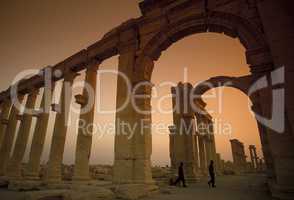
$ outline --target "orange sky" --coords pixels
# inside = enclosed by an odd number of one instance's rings
[[[6,89],[17,73],[26,69],[39,69],[48,65],[53,65],[80,50],[90,45],[99,39],[108,31],[128,19],[138,17],[140,13],[137,4],[137,0],[85,0],[81,1],[71,0],[46,0],[42,1],[36,0],[25,1],[11,0],[2,3],[0,9],[1,40],[0,51],[0,90]],[[249,69],[245,62],[244,49],[238,40],[229,38],[220,34],[207,34],[192,35],[176,43],[167,50],[156,63],[152,78],[152,82],[157,86],[163,81],[171,81],[175,83],[184,80],[184,67],[188,72],[188,81],[194,84],[210,77],[220,75],[239,76],[249,74]],[[231,123],[234,133],[230,136],[216,135],[217,149],[225,159],[231,159],[229,138],[237,138],[244,142],[247,148],[249,144],[256,144],[260,151],[260,143],[256,123],[249,111],[247,97],[237,90],[228,88],[223,91],[222,106],[222,112],[218,113],[220,107],[217,99],[208,100],[208,109],[215,110],[213,117],[224,123]],[[114,137],[112,133],[100,139],[95,135],[92,150],[91,163],[106,163],[111,164],[113,160],[113,147]],[[100,80],[98,95],[103,109],[115,109],[116,79],[115,75],[104,75]],[[153,132],[153,164],[164,165],[169,163],[168,142],[168,136]],[[78,114],[72,114],[73,123],[68,132],[65,153],[65,163],[72,163],[74,158],[74,151],[76,139],[76,128],[74,123],[78,118]],[[157,112],[152,116],[154,123],[162,122],[168,125],[172,122],[172,114],[161,114]],[[114,113],[106,115],[98,115],[94,118],[96,123],[108,124],[114,122]],[[102,69],[117,69],[117,56],[102,63]],[[43,162],[47,160],[50,145],[49,144],[52,134],[52,122],[48,132],[45,151],[43,157]],[[159,88],[159,95],[169,94],[170,87]],[[171,109],[171,100],[166,100],[163,104],[167,109]],[[155,108],[158,102],[158,98],[152,98],[152,104]],[[79,93],[82,89],[76,89],[74,93]],[[50,121],[54,120],[53,114]],[[82,75],[79,80],[83,79]]]

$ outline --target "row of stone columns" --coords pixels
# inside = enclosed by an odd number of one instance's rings
[[[216,164],[216,158],[217,160],[216,153],[216,149],[215,138],[213,128],[213,124],[211,116],[209,115],[201,105],[199,105],[198,108],[201,109],[201,112],[195,113],[196,118],[198,123],[197,124],[199,135],[199,140],[198,138],[199,144],[199,154],[201,159],[200,160],[201,171],[206,174],[207,173],[207,169],[211,161],[214,161]],[[218,170],[218,168],[215,169]]]
[[[13,103],[12,106],[9,116],[8,121],[7,128],[6,126],[5,132],[0,150],[0,176],[2,176],[6,175],[7,166],[9,161],[10,153],[12,149],[14,139],[17,127],[18,121],[18,116],[20,112],[19,108]],[[24,99],[24,95],[20,95],[18,98],[18,102],[21,103]]]
[[[259,158],[257,154],[256,147],[255,145],[250,145],[249,148],[250,157],[251,161],[251,166],[252,170],[260,172],[264,170],[263,162],[262,158]]]
[[[40,167],[41,157],[44,147],[47,130],[49,121],[50,114],[50,110],[51,106],[49,105],[52,100],[52,96],[54,89],[55,84],[54,84],[49,88],[45,89],[42,98],[40,108],[44,111],[42,112],[37,113],[37,120],[35,129],[33,133],[33,137],[31,146],[30,151],[29,160],[28,162],[26,175],[28,179],[34,180],[38,180],[39,178],[39,173]]]
[[[189,180],[194,179],[201,174],[207,174],[207,168],[211,160],[216,161],[216,153],[215,140],[213,132],[213,126],[211,117],[205,110],[203,106],[198,103],[200,102],[191,102],[190,95],[193,90],[192,84],[186,83],[184,84],[180,83],[177,86],[172,88],[173,103],[174,113],[173,112],[174,126],[170,126],[170,148],[171,164],[174,171],[182,161],[188,178]],[[197,108],[201,110],[201,112],[195,112],[195,107],[193,110],[192,105],[192,104],[196,103]]]
[[[193,88],[191,84],[186,84],[179,83],[177,87],[173,87],[171,90],[173,98],[172,99],[174,111],[173,114],[174,128],[174,132],[171,132],[170,138],[172,138],[173,144],[170,148],[171,154],[172,167],[175,171],[178,168],[181,162],[184,164],[185,173],[188,180],[192,182],[196,180],[199,173],[199,167],[198,144],[197,138],[196,125],[194,115],[190,105],[189,95]]]
[[[9,100],[7,100],[1,104],[1,108],[0,125],[0,148],[1,148],[4,138],[7,125],[8,125],[8,120],[11,107],[11,101]]]
[[[52,93],[55,86],[45,87],[44,92],[41,102],[40,110],[36,111],[36,102],[38,95],[39,89],[33,88],[28,93],[24,111],[21,115],[20,109],[10,99],[6,101],[1,105],[0,146],[0,176],[5,177],[9,180],[19,180],[23,178],[21,172],[22,162],[27,145],[32,124],[33,117],[37,117],[37,120],[33,135],[32,143],[30,151],[29,160],[24,178],[35,180],[39,180],[39,173],[41,156],[43,151],[50,114],[50,106],[52,99]],[[88,64],[86,70],[85,87],[82,95],[77,95],[76,98],[82,109],[91,101],[93,106],[88,108],[85,113],[81,111],[80,118],[87,126],[79,127],[76,152],[76,161],[74,178],[77,180],[89,180],[89,160],[91,151],[92,137],[93,130],[88,128],[93,123],[95,111],[95,94],[97,78],[97,72],[99,64],[95,61]],[[78,74],[70,70],[64,74],[64,78],[59,105],[52,105],[53,111],[57,112],[54,127],[46,176],[46,183],[55,183],[61,181],[61,169],[64,151],[71,102],[73,81]],[[18,98],[19,103],[22,104],[25,94],[21,94]],[[15,136],[16,136],[13,153],[12,148]],[[13,155],[10,157],[11,151]],[[19,128],[17,128],[19,121]]]
[[[7,176],[11,179],[19,179],[21,176],[21,166],[24,155],[28,140],[32,121],[33,116],[32,113],[23,113],[25,114],[19,116],[20,118],[20,125],[19,130],[17,134],[15,145],[12,156],[9,160],[7,168]],[[26,102],[25,109],[31,109],[29,110],[35,109],[35,106],[38,93],[38,89],[32,89],[32,90],[28,96]]]
[[[234,139],[232,140],[230,140],[232,151],[234,167],[235,167],[235,171],[238,173],[242,172],[246,172],[245,171],[247,167],[246,155],[245,154],[244,144],[239,141],[240,140]]]

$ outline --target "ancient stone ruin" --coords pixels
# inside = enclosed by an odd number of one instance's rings
[[[0,176],[11,184],[34,180],[40,185],[56,187],[62,185],[62,162],[67,129],[67,117],[70,111],[68,102],[72,101],[68,92],[79,72],[86,73],[85,82],[95,89],[97,71],[101,62],[115,55],[119,55],[119,71],[125,74],[130,81],[133,91],[132,95],[151,95],[152,84],[140,86],[141,82],[150,82],[155,61],[159,59],[162,52],[174,43],[185,37],[193,34],[209,32],[224,34],[233,38],[238,38],[246,50],[246,59],[252,75],[244,77],[217,77],[207,80],[217,87],[224,81],[231,80],[232,86],[247,94],[252,102],[252,109],[256,114],[256,119],[267,118],[262,123],[258,119],[258,125],[264,158],[267,170],[268,185],[273,197],[284,199],[291,199],[294,194],[294,150],[294,129],[293,72],[294,62],[293,58],[294,36],[292,12],[293,1],[261,0],[145,0],[139,3],[142,15],[135,19],[131,19],[114,28],[97,42],[55,65],[42,70],[36,75],[18,82],[18,89],[14,95],[9,95],[15,85],[11,85],[8,89],[0,94],[1,112],[0,135]],[[116,134],[115,139],[115,156],[112,181],[113,185],[119,186],[116,191],[131,191],[135,194],[155,190],[150,158],[152,153],[151,131],[147,128],[142,135],[137,128],[135,136],[130,140],[127,135]],[[52,71],[51,78],[54,82],[63,80],[63,85],[59,105],[53,105],[52,109],[57,112],[51,144],[50,156],[43,181],[38,178],[40,167],[40,157],[43,151],[49,115],[47,111],[51,108],[50,95],[54,85],[49,89],[46,82],[45,73],[48,68]],[[75,159],[73,182],[80,182],[89,181],[89,157],[91,150],[92,137],[83,135],[83,130],[79,130]],[[117,112],[116,119],[132,124],[141,119],[150,119],[145,122],[151,124],[151,115],[139,113],[131,106],[126,106],[126,108]],[[276,93],[281,90],[285,96],[285,110],[281,112],[285,118],[284,129],[275,129],[273,119],[277,113],[271,105],[276,103]],[[33,117],[37,119],[36,130],[33,136],[28,166],[26,175],[22,177],[21,164],[28,141],[29,131]],[[187,155],[185,162],[189,163],[189,175],[194,178],[208,165],[204,158],[213,155],[203,151],[199,158],[200,162],[199,169],[193,168],[192,164],[195,160],[192,154]],[[15,104],[15,98],[28,109],[39,110],[35,105],[40,89],[45,87],[41,107],[44,111],[21,115]],[[128,97],[128,93],[123,78],[119,76],[117,84],[117,107],[121,106]],[[201,141],[201,147],[215,156],[213,138],[200,133],[197,138]],[[142,110],[151,111],[150,98],[136,99],[136,105]],[[76,97],[76,101],[83,107],[89,100],[86,89],[82,94]],[[95,114],[93,109],[79,117],[88,123],[92,123]],[[252,92],[250,86],[260,79],[264,80],[266,84],[260,85]],[[205,85],[201,85],[194,91],[200,95],[208,90]],[[172,153],[173,162],[177,163],[177,153],[182,153],[175,149]],[[285,76],[281,77],[276,74],[277,70],[284,70]],[[192,113],[186,116],[186,122],[192,123]],[[209,123],[209,116],[202,116],[196,120],[204,120]],[[16,134],[16,126],[19,121],[21,129]],[[16,137],[15,149],[11,150],[14,137]],[[187,145],[192,148],[193,144]]]

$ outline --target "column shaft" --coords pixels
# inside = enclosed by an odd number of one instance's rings
[[[89,172],[89,161],[91,152],[92,142],[93,127],[95,111],[95,98],[96,92],[97,76],[98,64],[94,63],[89,65],[86,74],[85,83],[92,88],[95,96],[91,97],[87,89],[87,86],[85,86],[82,97],[85,99],[85,104],[89,105],[91,109],[87,112],[80,114],[80,120],[83,121],[83,127],[78,126],[78,134],[76,150],[76,157],[74,173],[74,180],[86,180],[90,179]],[[85,108],[84,107],[83,103],[79,103],[81,104],[81,109]],[[90,98],[92,98],[92,102],[91,103]]]
[[[258,171],[259,167],[259,163],[257,154],[256,149],[256,147],[254,147],[253,150],[254,159],[256,164],[256,168]]]
[[[60,111],[56,115],[55,123],[54,128],[52,139],[48,165],[46,181],[49,183],[56,183],[60,182],[62,178],[61,175],[62,164],[65,144],[66,139],[66,135],[68,127],[68,116],[70,112],[70,108],[72,96],[72,87],[73,81],[76,76],[76,74],[72,72],[67,73],[69,74],[65,74],[65,76],[62,88],[59,106],[60,106]]]
[[[142,133],[142,126],[147,127],[150,127],[151,119],[151,115],[147,114],[141,114],[137,112],[129,98],[133,98],[138,92],[142,95],[151,95],[151,87],[141,87],[134,91],[138,83],[145,81],[142,73],[136,74],[135,65],[136,67],[136,51],[134,50],[129,51],[121,54],[119,58],[119,71],[128,77],[131,84],[133,93],[130,92],[127,84],[123,77],[119,76],[117,83],[117,104],[116,123],[115,148],[115,159],[113,171],[113,180],[115,184],[130,183],[153,183],[151,171],[151,160],[150,162],[152,141],[151,130],[147,128]],[[134,102],[139,109],[149,111],[151,110],[150,99],[141,99]],[[151,69],[153,61],[147,58],[143,60],[145,66]],[[133,128],[133,130],[129,130],[125,128],[125,124]]]
[[[12,149],[14,139],[18,121],[17,118],[18,115],[20,111],[19,108],[14,105],[13,106],[9,115],[9,119],[8,123],[0,150],[0,176],[6,175],[7,164],[8,164],[10,153]],[[20,95],[19,99],[19,103],[22,103],[24,97]]]
[[[4,137],[8,122],[9,115],[11,107],[11,102],[10,100],[6,100],[2,105],[1,115],[0,122],[0,149],[4,138]]]
[[[253,154],[252,147],[251,146],[249,147],[250,157],[253,171],[255,168],[255,162]]]
[[[52,92],[54,91],[54,87],[50,88],[52,89],[49,88],[47,93],[47,88],[44,88],[44,91],[42,99],[40,108],[43,109],[41,113],[39,113],[37,117],[37,121],[35,130],[33,134],[32,144],[31,146],[28,164],[27,169],[27,175],[26,173],[27,178],[32,179],[39,179],[39,172],[40,166],[41,156],[43,152],[44,146],[47,130],[50,114],[50,110],[51,106],[49,105],[45,105],[52,101]]]
[[[199,143],[199,153],[200,163],[200,167],[202,171],[202,173],[205,173],[206,175],[207,171],[207,162],[205,158],[206,158],[205,153],[205,142],[203,137],[205,136],[200,136],[198,137]]]
[[[17,136],[13,153],[8,165],[7,172],[8,177],[11,179],[19,179],[21,176],[21,166],[24,155],[26,149],[30,131],[33,116],[32,113],[27,113],[28,111],[27,109],[33,110],[35,107],[35,105],[38,93],[38,89],[30,94],[29,93],[24,112],[25,113],[21,116],[22,118]]]

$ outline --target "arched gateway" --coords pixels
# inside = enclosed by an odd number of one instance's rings
[[[63,71],[62,76],[53,77],[55,81],[64,79],[64,87],[70,87],[78,71],[86,69],[86,82],[93,86],[96,84],[96,74],[100,63],[104,60],[118,54],[119,58],[119,71],[125,74],[132,84],[132,97],[136,96],[142,98],[135,98],[136,109],[129,102],[124,109],[117,111],[116,119],[127,123],[131,126],[137,124],[133,137],[129,137],[131,133],[121,134],[118,126],[115,138],[115,156],[113,180],[116,184],[134,183],[145,184],[153,184],[151,173],[151,134],[150,129],[141,127],[151,125],[151,114],[147,112],[137,112],[138,108],[142,111],[150,111],[150,99],[152,84],[142,84],[150,81],[155,61],[160,57],[161,52],[182,38],[192,34],[208,32],[223,33],[231,37],[239,39],[246,49],[246,57],[252,73],[249,79],[256,80],[260,77],[265,77],[266,85],[258,89],[251,98],[254,110],[260,115],[269,119],[273,116],[274,92],[279,86],[275,86],[276,75],[271,72],[281,66],[285,66],[286,75],[285,79],[286,111],[281,111],[285,116],[285,128],[282,135],[273,129],[259,124],[259,128],[262,139],[263,151],[267,158],[267,164],[269,169],[269,185],[274,196],[285,199],[293,198],[294,186],[294,153],[293,149],[294,141],[293,127],[294,123],[293,78],[293,72],[294,62],[290,54],[293,50],[294,44],[293,18],[290,9],[292,1],[260,0],[144,0],[139,4],[143,15],[136,19],[132,19],[115,28],[104,36],[101,40],[52,67],[53,71],[59,70]],[[18,111],[13,106],[9,96],[10,92],[8,90],[1,93],[0,98],[2,109],[1,117],[3,122],[0,129],[0,139],[3,140],[0,150],[0,175],[19,176],[20,165],[23,155],[22,153],[14,153],[10,162],[8,163],[11,144],[15,129]],[[48,167],[48,183],[61,181],[60,170],[67,127],[64,126],[68,109],[64,108],[57,114]],[[84,137],[81,130],[79,133],[76,154],[75,179],[84,181],[88,178],[91,137]],[[48,122],[48,115],[42,112],[38,117],[38,125],[39,134],[35,134],[32,147],[36,155],[31,155],[30,164],[30,173],[33,177],[39,170],[40,155]],[[42,73],[31,78],[19,82],[18,97],[28,96],[27,107],[33,107],[38,89],[44,86],[45,82]],[[14,152],[22,152],[26,146],[28,131],[33,115],[24,115],[22,122],[23,127],[22,134],[17,139],[18,144]],[[118,77],[117,109],[121,107],[129,96],[123,77]],[[92,110],[86,115],[81,115],[88,123],[92,123],[94,111]],[[83,105],[88,98],[85,92],[82,96],[77,97],[77,102]],[[66,95],[63,91],[60,104],[65,106]]]
[[[231,87],[237,89],[243,93],[251,100],[252,104],[252,110],[256,115],[260,115],[261,110],[260,109],[259,99],[259,95],[258,91],[252,92],[250,91],[255,90],[256,86],[260,80],[264,79],[250,75],[249,76],[237,77],[233,77],[223,76],[213,77],[199,84],[193,91],[203,104],[204,108],[206,106],[201,97],[203,94],[211,89],[219,87]],[[267,168],[267,174],[269,179],[274,178],[274,169],[272,155],[271,147],[269,145],[269,139],[267,131],[267,128],[263,126],[262,122],[257,120],[257,121],[262,148],[263,153]]]

